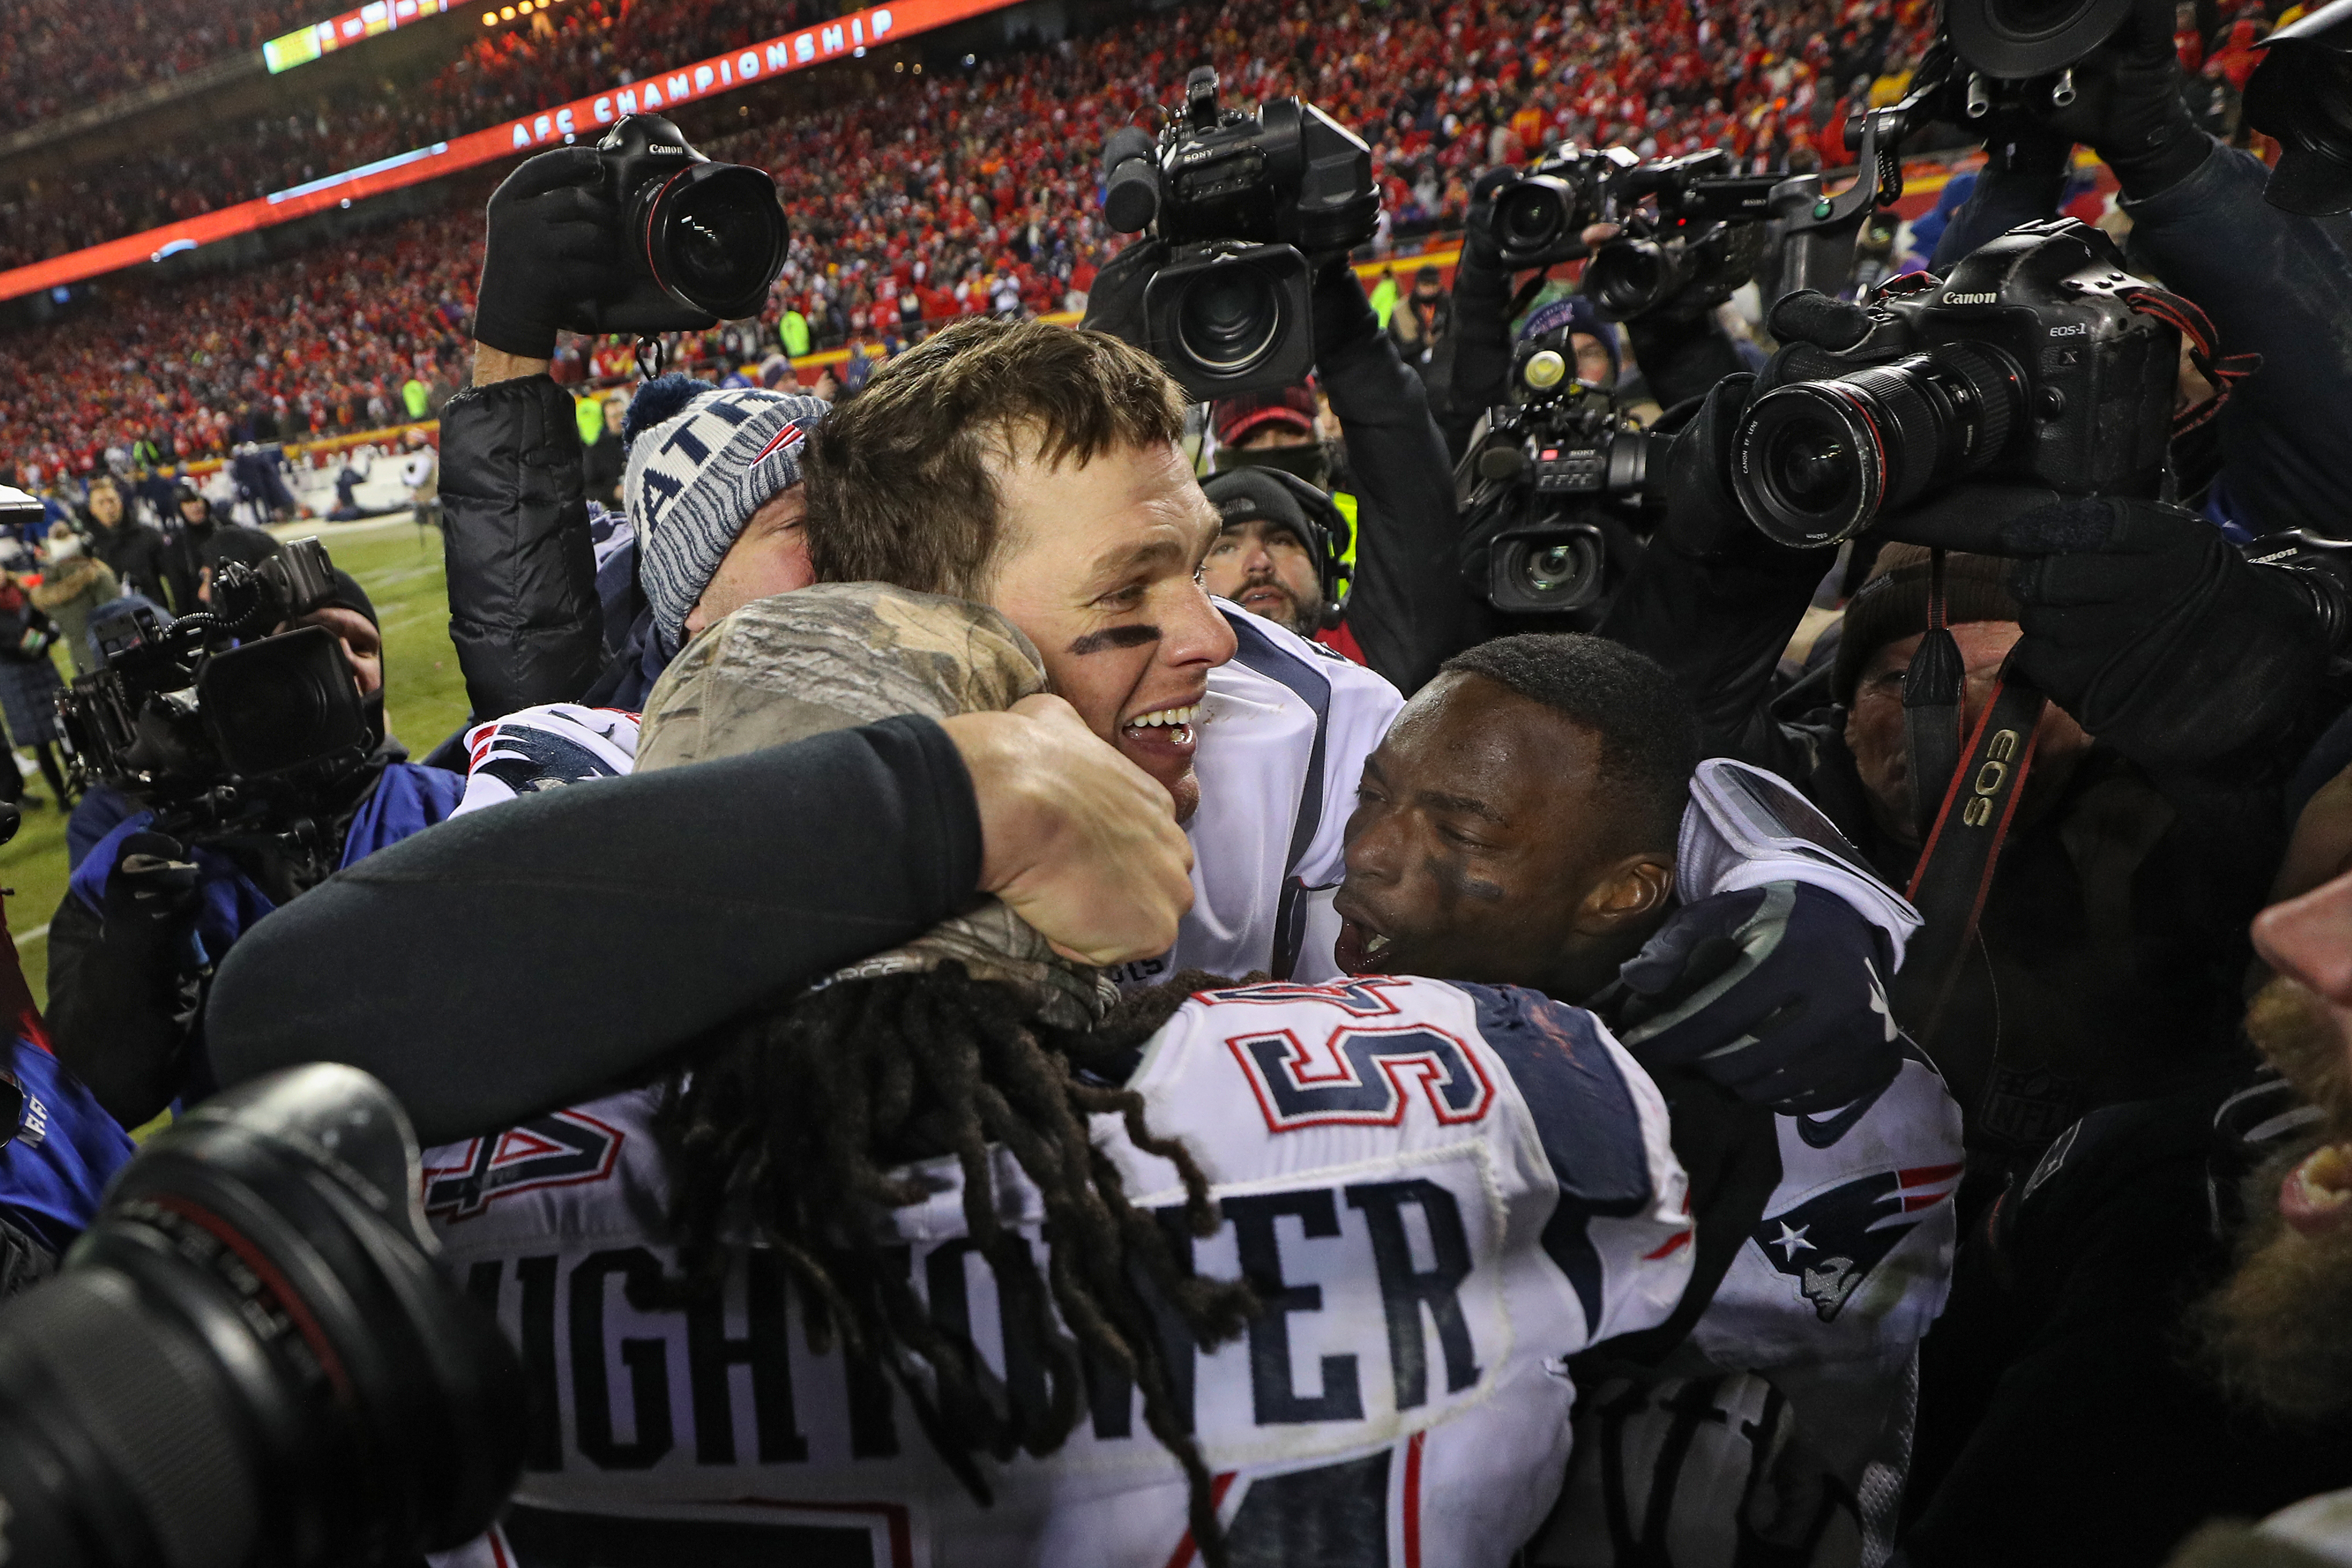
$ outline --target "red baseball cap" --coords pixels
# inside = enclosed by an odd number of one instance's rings
[[[1218,446],[1234,446],[1251,432],[1269,424],[1280,424],[1312,437],[1316,429],[1317,402],[1310,385],[1302,384],[1218,400],[1212,404],[1211,425]]]

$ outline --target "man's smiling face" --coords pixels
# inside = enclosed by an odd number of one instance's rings
[[[1038,646],[1055,691],[1072,703],[1088,726],[1169,789],[1184,821],[1198,806],[1193,722],[1206,692],[1208,671],[1234,656],[1236,638],[1197,578],[1221,522],[1174,444],[1114,447],[1084,463],[1041,460],[1033,439],[1015,438],[1014,450],[991,458],[1001,525],[1000,542],[979,596],[1003,614]]]

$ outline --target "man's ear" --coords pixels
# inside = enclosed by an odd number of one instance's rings
[[[1580,902],[1573,926],[1580,935],[1602,938],[1650,921],[1662,912],[1674,893],[1675,864],[1674,858],[1653,852],[1629,855],[1600,873]]]

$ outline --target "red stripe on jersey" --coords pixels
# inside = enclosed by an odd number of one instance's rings
[[[1196,1542],[1192,1531],[1188,1526],[1166,1568],[1189,1568],[1196,1554]],[[1213,1510],[1220,1509],[1238,1472],[1227,1472],[1213,1477],[1212,1494]]]
[[[1644,1255],[1644,1261],[1663,1259],[1690,1241],[1693,1233],[1687,1229],[1673,1237],[1669,1240],[1651,1253]]]
[[[1421,1568],[1420,1501],[1422,1456],[1426,1431],[1413,1433],[1408,1443],[1402,1493],[1403,1568]]]

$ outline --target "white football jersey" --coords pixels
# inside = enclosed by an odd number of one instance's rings
[[[1213,1183],[1223,1226],[1212,1238],[1180,1242],[1195,1273],[1250,1279],[1265,1309],[1240,1341],[1178,1357],[1178,1386],[1210,1467],[1235,1561],[1311,1568],[1504,1564],[1542,1521],[1565,1473],[1574,1394],[1565,1359],[1594,1341],[1664,1321],[1690,1276],[1686,1194],[1656,1088],[1595,1018],[1524,990],[1382,978],[1331,986],[1269,985],[1196,996],[1153,1038],[1132,1078],[1156,1133],[1182,1137]],[[613,1568],[724,1559],[944,1568],[964,1564],[1171,1565],[1195,1562],[1181,1470],[1149,1431],[1127,1380],[1101,1368],[1078,1393],[1086,1415],[1056,1454],[981,1464],[995,1497],[982,1509],[955,1481],[887,1380],[809,1348],[798,1291],[772,1253],[742,1252],[720,1300],[688,1311],[643,1310],[631,1297],[675,1263],[663,1224],[668,1182],[647,1127],[656,1091],[640,1089],[425,1154],[423,1194],[454,1277],[494,1309],[521,1354],[530,1388],[526,1476],[504,1526],[449,1562],[527,1565],[582,1551]],[[1035,1357],[1006,1358],[991,1271],[966,1242],[956,1163],[925,1166],[942,1190],[896,1215],[914,1286],[936,1317],[968,1334],[1015,1395],[1045,1396]],[[1181,1209],[1173,1166],[1135,1151],[1116,1117],[1094,1124],[1139,1207]],[[1038,1196],[1000,1153],[999,1201],[1041,1247]]]
[[[1188,967],[1235,978],[1260,971],[1310,982],[1339,977],[1332,954],[1339,926],[1329,902],[1344,875],[1343,836],[1365,760],[1381,741],[1403,700],[1388,680],[1273,624],[1220,602],[1241,646],[1234,659],[1211,672],[1196,759],[1202,805],[1186,829],[1193,846],[1195,900],[1169,954],[1124,965],[1113,973],[1129,989],[1154,984]],[[535,791],[633,770],[638,718],[623,710],[560,704],[522,710],[468,731],[468,784],[456,816]]]
[[[1187,968],[1238,978],[1256,971],[1309,983],[1340,976],[1332,954],[1339,926],[1329,902],[1344,875],[1344,833],[1366,760],[1382,740],[1404,700],[1386,679],[1265,620],[1219,601],[1239,643],[1235,658],[1210,673],[1195,760],[1201,805],[1186,829],[1194,847],[1194,905],[1181,921],[1176,945],[1168,955],[1123,965],[1115,973],[1129,988],[1153,985]]]

